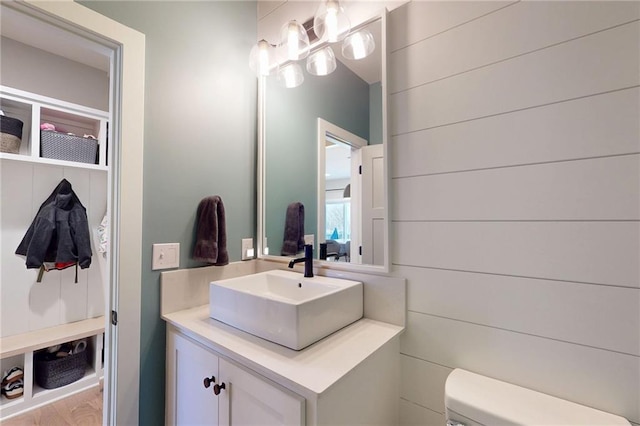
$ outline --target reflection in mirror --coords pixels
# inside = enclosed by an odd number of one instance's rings
[[[384,209],[386,202],[384,167],[375,167],[380,176],[373,175],[363,167],[364,176],[358,173],[363,160],[370,157],[382,159],[384,137],[383,106],[382,55],[384,48],[382,21],[379,17],[354,29],[368,29],[375,40],[374,53],[362,60],[347,59],[341,55],[340,43],[331,44],[337,59],[337,68],[329,76],[316,76],[305,72],[304,81],[300,86],[288,89],[271,77],[261,79],[263,98],[261,119],[262,167],[262,197],[261,231],[262,255],[281,256],[287,207],[292,203],[301,203],[304,207],[304,232],[307,242],[313,239],[315,259],[325,258],[329,264],[359,264],[385,266],[385,251],[386,221]],[[374,200],[367,201],[366,187],[374,185],[363,182],[368,173],[372,181],[380,185],[370,194],[377,194]],[[312,52],[327,46],[320,44],[312,47]],[[374,212],[371,207],[377,203],[382,209]],[[371,149],[378,150],[378,154],[364,154]]]
[[[319,246],[319,259],[361,263],[361,256],[359,250],[351,251],[351,247],[358,248],[362,245],[360,237],[361,233],[360,220],[362,207],[360,194],[361,176],[359,172],[361,163],[361,150],[367,147],[367,140],[362,138],[324,120],[318,118],[318,177],[324,176],[324,179],[319,179],[318,196],[318,206],[324,206],[318,212]]]

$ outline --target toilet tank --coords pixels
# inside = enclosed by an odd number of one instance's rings
[[[541,425],[612,426],[629,426],[630,424],[625,418],[514,385],[456,368],[447,378],[445,386],[445,402],[447,425],[481,426],[483,425],[500,426],[520,425],[525,426]]]

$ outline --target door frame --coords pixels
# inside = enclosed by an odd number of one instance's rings
[[[325,222],[326,184],[325,180],[326,152],[325,143],[328,133],[337,139],[342,141],[352,149],[352,153],[368,145],[366,140],[328,121],[318,117],[317,120],[317,224],[317,244],[326,242],[325,233]],[[351,187],[352,195],[352,202],[359,203],[360,201],[359,183],[352,174],[352,183]],[[352,243],[356,240],[360,240],[359,220],[353,221],[354,216],[352,207],[352,237]]]
[[[24,0],[11,3],[16,9],[113,49],[110,89],[111,132],[110,151],[111,162],[108,194],[111,249],[105,331],[105,371],[103,425],[139,424],[141,280],[142,242],[144,104],[145,47],[145,35],[70,0],[48,1]],[[111,325],[111,311],[117,312],[117,325]]]

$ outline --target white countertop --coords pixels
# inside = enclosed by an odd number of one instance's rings
[[[344,328],[300,351],[295,351],[244,332],[210,318],[208,305],[162,315],[163,319],[177,328],[185,334],[206,345],[222,355],[236,360],[266,377],[279,383],[312,392],[318,396],[381,347],[403,331],[404,327],[364,318]]]

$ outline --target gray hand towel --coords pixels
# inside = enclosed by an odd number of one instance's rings
[[[295,255],[304,248],[304,207],[302,203],[298,202],[289,204],[286,214],[284,234],[284,238],[281,255],[290,256]]]
[[[213,196],[202,199],[198,207],[196,222],[196,241],[193,253],[193,259],[219,266],[225,265],[229,263],[229,259],[226,244],[226,222],[223,202],[219,196]]]

